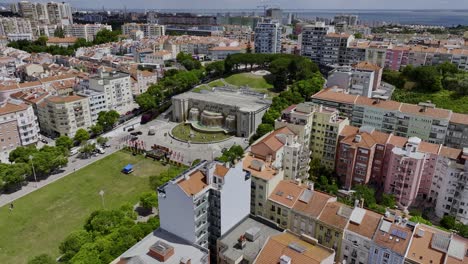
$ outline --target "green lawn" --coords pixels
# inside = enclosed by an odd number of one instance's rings
[[[409,103],[416,104],[420,102],[424,102],[429,100],[433,102],[437,107],[441,108],[450,109],[455,112],[468,114],[468,96],[461,96],[452,91],[444,90],[434,93],[420,92],[402,89],[395,89],[392,99],[399,102]]]
[[[149,190],[148,177],[159,173],[170,168],[150,159],[145,159],[141,156],[133,156],[125,152],[118,152],[86,167],[51,184],[15,201],[13,211],[10,213],[7,206],[0,208],[0,263],[13,263],[18,264],[25,263],[34,256],[43,253],[47,253],[54,257],[59,255],[58,246],[69,233],[82,227],[86,218],[95,210],[102,208],[101,197],[97,194],[101,189],[105,191],[104,199],[106,208],[116,208],[127,202],[136,203],[141,193]],[[128,163],[134,164],[134,173],[126,176],[119,171]]]
[[[235,74],[225,78],[225,81],[230,84],[237,86],[243,86],[247,85],[252,88],[259,89],[266,89],[273,88],[273,85],[269,84],[264,77],[265,76],[260,76],[254,75],[250,73],[238,73],[240,74]]]
[[[211,82],[208,84],[210,87],[223,87],[225,84],[220,80],[216,80]]]
[[[193,130],[189,124],[180,124],[173,128],[172,132],[171,132],[174,137],[180,139],[180,140],[189,141],[195,143],[206,143],[214,141],[219,141],[224,140],[231,137],[231,135],[226,134],[223,132],[217,132],[207,133],[199,132],[195,130]],[[190,132],[192,132],[194,136],[195,137],[190,137]]]
[[[198,92],[199,94],[202,90],[206,90],[211,91],[212,89],[213,88],[207,85],[203,84],[204,85],[201,85],[197,87],[192,90],[194,92]]]

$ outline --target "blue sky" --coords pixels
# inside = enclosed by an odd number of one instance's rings
[[[406,9],[468,9],[468,0],[273,0],[264,2],[269,3],[274,3],[278,4],[283,8],[312,9]],[[120,8],[126,5],[129,9],[133,8],[146,9],[167,9],[171,8],[178,9],[192,8],[201,9],[231,9],[254,8],[262,2],[259,0],[182,0],[84,0],[68,0],[74,7],[86,7],[99,8],[103,6],[110,8]]]

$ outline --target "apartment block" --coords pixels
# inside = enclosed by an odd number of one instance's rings
[[[133,104],[132,87],[130,78],[129,74],[121,72],[108,72],[100,71],[98,74],[89,78],[89,87],[86,88],[100,93],[104,93],[105,99],[106,104],[107,104],[106,108],[110,110],[116,110],[120,114],[124,114],[129,111],[133,110]]]
[[[98,121],[99,112],[106,111],[108,111],[106,100],[106,97],[104,92],[99,92],[92,90],[88,89],[84,89],[82,90],[77,92],[76,94],[80,96],[88,98],[90,111],[91,121],[92,124],[94,124]]]
[[[347,48],[350,42],[354,40],[354,36],[344,33],[328,33],[323,39],[323,44],[321,52],[321,63],[327,65],[343,65],[347,63],[346,54]]]
[[[164,25],[152,24],[129,23],[128,23],[122,25],[122,33],[125,35],[130,35],[132,31],[142,31],[144,35],[144,37],[151,38],[155,37],[164,36],[166,27]]]
[[[278,168],[283,168],[285,179],[294,179],[307,178],[308,174],[310,158],[310,153],[304,145],[300,143],[296,134],[287,127],[283,127],[261,138],[251,146],[251,153],[257,158],[264,160],[269,163]]]
[[[2,154],[0,157],[7,157],[9,152],[19,146],[24,146],[37,143],[39,136],[39,125],[32,106],[26,104],[21,101],[11,99],[0,104],[0,151]],[[6,162],[6,160],[2,160],[2,162]]]
[[[32,38],[33,33],[30,21],[29,20],[24,18],[10,17],[0,17],[0,36],[8,36],[11,34],[30,34]]]
[[[437,158],[436,172],[432,180],[432,184],[430,192],[430,198],[433,202],[436,216],[440,218],[446,215],[452,215],[459,221],[465,224],[468,224],[468,187],[468,176],[468,149],[465,148],[462,150],[443,147],[440,150],[438,160]]]
[[[312,96],[312,102],[330,107],[338,108],[342,114],[350,118],[352,126],[370,126],[374,127],[378,130],[387,133],[393,133],[398,136],[407,137],[418,137],[425,141],[436,144],[444,144],[447,140],[452,148],[461,148],[468,144],[468,140],[462,132],[468,119],[468,115],[455,114],[450,110],[438,108],[433,104],[429,102],[419,103],[418,105],[402,103],[389,100],[384,100],[377,98],[367,98],[362,96],[346,94],[341,90],[334,88],[327,88]]]
[[[255,29],[254,41],[255,45],[255,53],[281,53],[281,34],[282,28],[280,24],[276,22],[272,21],[273,22],[259,22]]]
[[[41,102],[37,104],[37,109],[41,131],[53,137],[57,137],[63,135],[73,137],[78,129],[87,129],[92,125],[91,120],[89,101],[88,98],[80,96],[75,95],[71,96],[51,96],[46,98]]]
[[[64,25],[64,27],[65,35],[73,37],[82,38],[86,40],[87,41],[93,41],[97,33],[102,30],[105,29],[112,31],[112,26],[110,25],[98,24],[72,24],[68,25]]]
[[[407,65],[408,65],[409,59],[409,54],[410,48],[406,46],[393,46],[395,47],[391,47],[387,50],[386,55],[385,68],[393,70],[398,71],[403,67]]]
[[[314,24],[304,26],[302,32],[301,51],[301,55],[309,58],[315,62],[320,64],[322,61],[322,55],[323,53],[325,36],[330,33],[334,33],[335,31],[334,27],[326,25],[324,22],[317,22]]]
[[[251,184],[250,173],[243,170],[242,161],[232,165],[203,161],[162,186],[158,188],[160,222],[163,229],[189,242],[209,249],[212,257],[216,258],[217,240],[250,214],[250,194]]]
[[[344,231],[343,241],[342,239],[341,259],[347,263],[372,263],[368,261],[371,249],[373,236],[378,232],[378,227],[383,216],[377,213],[355,206],[354,210],[350,217],[349,223],[347,227]],[[356,201],[357,204],[360,201]]]

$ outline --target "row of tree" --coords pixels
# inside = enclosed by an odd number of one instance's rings
[[[43,148],[38,149],[34,146],[21,147],[21,146],[9,153],[9,161],[14,164],[0,164],[0,191],[7,192],[18,190],[27,180],[34,180],[34,171],[37,179],[43,179],[58,169],[64,166],[68,163],[68,154],[66,149],[59,147],[44,146]]]
[[[111,31],[107,29],[101,29],[96,35],[94,41],[86,41],[86,39],[80,38],[72,45],[67,47],[63,47],[55,45],[47,46],[48,37],[44,36],[40,36],[36,41],[23,40],[13,41],[8,44],[8,46],[14,48],[26,51],[26,52],[33,53],[47,52],[53,55],[62,55],[69,56],[73,55],[75,51],[79,48],[83,47],[87,47],[104,43],[115,42],[119,40],[118,36],[120,35],[120,31]],[[58,36],[63,36],[63,33],[57,32]]]
[[[423,66],[415,67],[411,65],[407,66],[400,71],[385,70],[383,76],[383,80],[394,85],[398,88],[413,88],[419,91],[426,92],[436,92],[444,89],[454,91],[461,95],[468,95],[468,72],[460,71],[454,63],[446,62],[436,66]]]

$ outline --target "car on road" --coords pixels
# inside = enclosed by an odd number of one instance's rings
[[[139,140],[138,139],[138,137],[137,136],[133,136],[131,139],[131,141]]]
[[[127,131],[130,132],[135,130],[133,127],[132,128],[128,128]]]
[[[131,132],[130,135],[135,136],[144,134],[140,131],[133,131],[135,132]]]
[[[105,143],[101,145],[103,146],[101,147],[105,148],[109,148],[112,146],[108,143]]]

